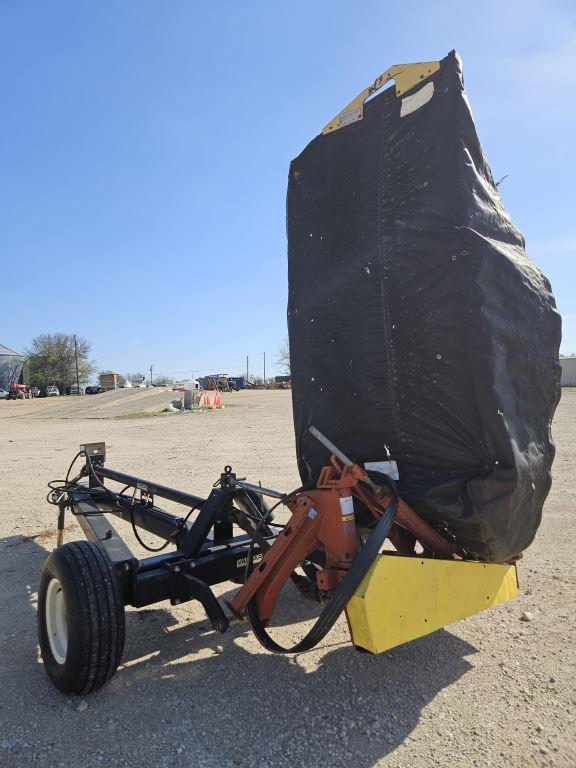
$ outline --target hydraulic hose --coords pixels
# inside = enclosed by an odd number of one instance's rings
[[[307,635],[292,647],[285,648],[278,644],[268,633],[258,616],[258,609],[255,596],[251,599],[247,606],[247,613],[255,635],[261,644],[268,650],[275,653],[297,653],[309,651],[322,641],[334,625],[377,557],[394,521],[398,507],[399,499],[395,484],[390,478],[386,477],[385,482],[390,488],[392,497],[390,503],[373,529],[368,539],[354,560],[349,570],[339,585],[328,603]]]

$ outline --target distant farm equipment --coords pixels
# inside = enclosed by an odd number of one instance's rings
[[[291,375],[281,375],[279,376],[275,376],[274,380],[273,389],[291,389],[292,384],[291,383]]]
[[[12,400],[13,399],[24,399],[31,398],[32,396],[29,391],[27,386],[24,384],[10,384],[8,391],[8,395],[6,399]]]
[[[230,391],[237,388],[232,383],[234,380],[226,374],[220,374],[207,375],[199,380],[203,389],[208,390]]]

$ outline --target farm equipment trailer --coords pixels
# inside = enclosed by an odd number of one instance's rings
[[[205,499],[107,467],[104,442],[82,445],[63,481],[50,483],[49,500],[58,507],[59,545],[44,564],[38,595],[38,621],[41,651],[49,678],[65,693],[88,693],[111,679],[123,655],[125,605],[138,608],[162,602],[200,601],[216,632],[248,620],[260,643],[272,653],[305,652],[320,643],[344,611],[354,647],[377,654],[515,597],[518,588],[515,562],[534,537],[548,489],[553,450],[548,430],[560,390],[556,366],[560,326],[549,287],[523,255],[523,242],[504,210],[474,130],[457,55],[452,51],[445,59],[390,67],[341,111],[290,165],[288,200],[289,320],[296,439],[301,476],[312,481],[287,494],[244,481],[227,465]],[[323,607],[309,632],[292,647],[284,648],[269,633],[283,586],[289,582]],[[108,520],[113,515],[129,522],[141,547],[140,528],[164,541],[144,559],[136,558]],[[402,459],[402,486],[426,521],[402,499],[387,472],[384,452]],[[88,541],[61,543],[67,509],[78,519]],[[223,582],[237,583],[238,591],[226,604],[211,589]],[[359,460],[357,464],[312,425],[337,432],[342,446]],[[186,513],[178,518],[157,506],[158,498],[184,506]],[[273,512],[282,503],[290,514],[285,525],[274,522]],[[358,370],[373,372],[374,385],[359,387]],[[525,374],[529,360],[539,361],[532,377]],[[392,79],[396,88],[370,98]],[[79,473],[70,479],[78,458],[86,460]],[[383,472],[370,471],[364,461],[376,462]],[[321,354],[324,382],[315,372]]]
[[[124,607],[142,608],[168,599],[173,606],[194,599],[201,603],[215,631],[226,632],[232,625],[248,620],[262,646],[275,653],[307,651],[319,644],[345,609],[353,643],[359,649],[377,653],[513,597],[517,588],[515,564],[472,563],[458,547],[418,516],[397,494],[394,481],[382,474],[362,470],[312,426],[309,431],[333,454],[314,487],[301,488],[287,494],[244,481],[226,466],[206,499],[107,467],[105,443],[84,444],[71,464],[65,481],[51,481],[48,500],[58,507],[58,546],[43,565],[38,598],[39,641],[46,671],[57,688],[66,693],[87,693],[98,689],[111,678],[121,660],[125,634]],[[292,648],[282,648],[267,631],[283,586],[290,579],[304,596],[324,605],[311,631]],[[110,522],[109,515],[129,521],[138,542],[148,550],[138,531],[145,530],[165,541],[147,557],[138,560]],[[88,540],[62,544],[67,509],[75,516]],[[214,585],[229,581],[241,585],[231,602],[223,605],[211,589]],[[167,499],[189,510],[180,518],[157,507],[156,499]],[[283,503],[292,515],[285,525],[275,523],[273,513]],[[81,456],[85,461],[78,474],[71,479],[72,469]],[[395,549],[379,554],[387,537]],[[112,490],[106,482],[120,484],[121,490]],[[264,498],[275,500],[271,508]]]

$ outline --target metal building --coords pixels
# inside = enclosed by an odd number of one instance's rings
[[[561,386],[576,386],[576,357],[571,357],[567,358],[560,358],[560,364],[562,369],[561,376]]]
[[[11,384],[18,383],[22,383],[23,369],[23,356],[20,354],[0,344],[0,388],[7,390]]]

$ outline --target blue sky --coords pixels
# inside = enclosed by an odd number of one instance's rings
[[[564,321],[563,353],[576,352],[576,219],[574,213],[576,109],[576,4],[551,0],[415,3],[314,1],[220,2],[112,0],[0,0],[0,290],[0,342],[21,351],[38,332],[76,332],[91,340],[97,365],[122,372],[149,369],[177,376],[219,369],[232,374],[242,371],[249,354],[253,373],[262,373],[262,351],[267,353],[269,374],[286,330],[285,192],[289,162],[351,98],[393,63],[438,59],[455,47],[463,57],[465,78],[480,137],[496,178],[510,174],[501,187],[502,198],[526,238],[528,255],[550,277]]]

